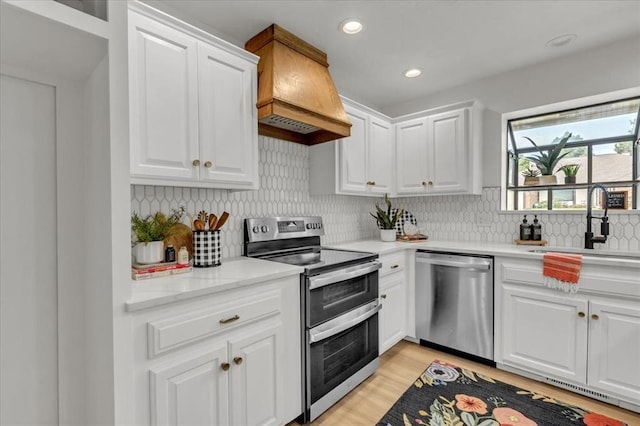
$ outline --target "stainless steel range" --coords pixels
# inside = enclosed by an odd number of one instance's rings
[[[380,264],[375,253],[328,249],[320,246],[320,236],[325,235],[321,217],[273,217],[245,219],[245,256],[297,265],[305,267],[300,279],[301,290],[302,376],[303,412],[301,418],[305,423],[313,420],[374,372],[378,365],[378,312],[381,307],[378,301],[378,272]]]

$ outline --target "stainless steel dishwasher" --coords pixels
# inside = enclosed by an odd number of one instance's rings
[[[416,314],[416,336],[422,345],[451,352],[486,363],[493,364],[493,258],[489,256],[481,256],[419,250],[416,254],[415,276],[416,286],[415,296]]]

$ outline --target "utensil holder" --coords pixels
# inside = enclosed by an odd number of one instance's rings
[[[220,230],[203,230],[201,231],[193,231],[193,267],[213,267],[221,265]]]

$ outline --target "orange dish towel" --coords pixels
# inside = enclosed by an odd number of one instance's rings
[[[543,275],[546,277],[545,282],[547,287],[554,288],[567,292],[576,293],[578,289],[578,284],[582,262],[582,255],[578,254],[569,254],[552,252],[544,253],[543,264]]]

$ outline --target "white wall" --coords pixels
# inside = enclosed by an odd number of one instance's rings
[[[477,99],[486,107],[484,121],[484,138],[483,187],[500,187],[501,118],[501,114],[635,87],[640,87],[640,38],[635,37],[583,52],[497,75],[437,93],[424,98],[385,108],[382,112],[392,117],[471,99]]]

